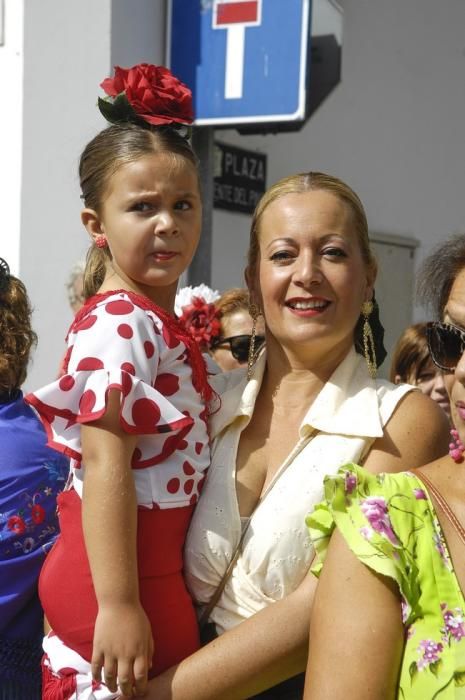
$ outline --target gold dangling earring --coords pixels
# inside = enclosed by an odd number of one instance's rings
[[[247,380],[249,381],[252,375],[253,366],[255,361],[255,350],[256,328],[257,319],[260,314],[260,310],[257,304],[251,303],[250,302],[248,311],[252,319],[252,326],[251,337],[248,355],[247,370]]]
[[[372,329],[369,322],[369,318],[373,310],[374,306],[372,301],[365,301],[362,305],[361,312],[364,318],[363,331],[363,339],[364,355],[370,376],[375,379],[377,372],[377,368],[375,344]]]

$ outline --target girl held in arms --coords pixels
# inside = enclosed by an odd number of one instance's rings
[[[145,693],[148,675],[153,676],[195,651],[199,644],[196,616],[182,577],[182,550],[187,529],[210,457],[205,405],[211,394],[203,359],[196,344],[173,317],[177,280],[192,260],[199,240],[201,225],[201,202],[196,158],[185,135],[192,118],[191,92],[165,68],[142,64],[129,69],[115,68],[115,77],[101,83],[108,97],[98,101],[101,112],[113,124],[98,134],[83,150],[79,170],[84,206],[81,219],[92,240],[85,271],[85,303],[69,328],[65,373],[59,380],[29,395],[27,401],[37,409],[48,432],[50,445],[72,457],[72,485],[59,499],[61,535],[44,567],[39,585],[41,600],[52,631],[44,638],[44,698],[114,699],[118,689],[128,695]]]

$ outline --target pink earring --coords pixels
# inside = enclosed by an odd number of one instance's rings
[[[465,448],[460,438],[457,430],[451,429],[450,433],[453,440],[449,445],[449,454],[452,459],[457,463],[462,463],[464,458],[463,455]]]
[[[94,241],[96,246],[101,249],[106,248],[108,244],[106,237],[104,234],[100,234],[95,237]]]

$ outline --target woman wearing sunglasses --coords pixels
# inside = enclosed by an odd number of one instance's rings
[[[185,551],[185,576],[191,591],[202,611],[201,621],[208,620],[218,637],[177,666],[150,682],[149,698],[157,700],[237,700],[250,697],[289,699],[303,698],[303,676],[308,650],[308,628],[316,579],[308,574],[314,553],[305,524],[305,516],[311,506],[321,501],[324,474],[335,474],[340,464],[359,459],[371,471],[397,471],[407,462],[418,465],[447,452],[448,430],[445,415],[433,401],[408,386],[396,386],[375,378],[375,364],[383,360],[382,331],[373,302],[376,267],[369,245],[366,216],[359,198],[344,182],[320,172],[289,176],[272,186],[261,199],[253,218],[246,276],[250,293],[251,317],[265,321],[266,351],[256,356],[253,344],[247,369],[217,375],[214,379],[222,407],[211,416],[212,465],[193,518]]]
[[[325,479],[325,500],[308,519],[312,538],[320,558],[324,563],[315,599],[310,630],[312,645],[308,666],[305,700],[342,700],[348,698],[363,700],[451,700],[465,697],[465,384],[465,234],[448,240],[425,261],[418,287],[424,300],[430,302],[441,321],[428,324],[428,341],[433,363],[442,370],[450,400],[453,428],[449,454],[420,468],[401,473],[373,476],[354,464],[343,467],[337,476]],[[405,467],[414,466],[405,460]]]
[[[253,322],[249,312],[250,301],[248,290],[239,288],[233,288],[224,292],[214,305],[219,313],[221,328],[220,334],[211,344],[211,354],[222,370],[227,371],[247,364],[252,338]],[[264,342],[264,326],[262,316],[257,321],[255,329],[255,352],[259,351]]]

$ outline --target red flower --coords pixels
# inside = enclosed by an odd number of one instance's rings
[[[34,504],[31,511],[31,515],[33,522],[37,525],[43,522],[45,518],[46,514],[45,510],[42,506],[38,504]]]
[[[26,526],[25,522],[21,516],[15,515],[9,518],[7,522],[7,527],[11,530],[17,535],[21,535],[26,531]]]
[[[179,80],[165,67],[142,63],[129,68],[122,68],[115,65],[115,76],[104,80],[101,85],[106,94],[116,99],[122,92],[138,117],[151,124],[160,125],[174,123],[185,124],[193,122],[192,94],[189,88]]]
[[[179,320],[180,322],[196,341],[202,350],[208,349],[214,339],[220,335],[221,330],[221,326],[219,318],[219,312],[213,303],[207,303],[203,297],[196,297],[194,296],[190,305],[183,307],[183,312]]]

